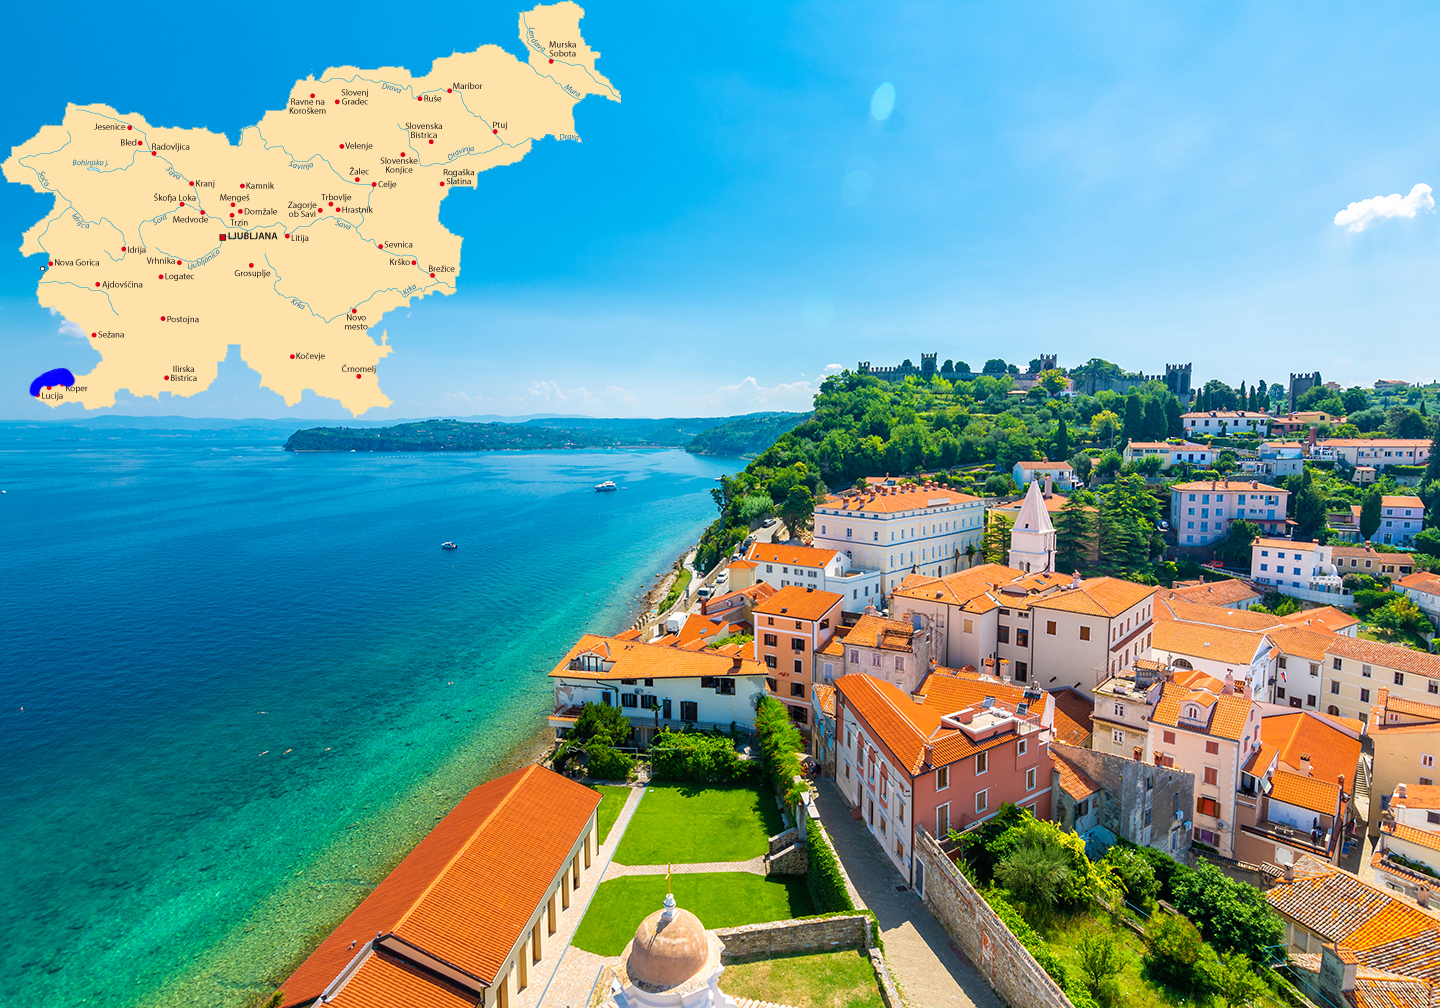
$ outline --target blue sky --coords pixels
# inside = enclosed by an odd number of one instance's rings
[[[458,294],[394,311],[382,322],[396,351],[380,365],[380,381],[396,405],[369,417],[480,414],[709,415],[805,407],[827,365],[893,364],[929,352],[974,363],[1055,352],[1070,365],[1097,355],[1147,373],[1192,360],[1199,380],[1272,381],[1313,368],[1342,383],[1436,376],[1437,220],[1423,192],[1354,230],[1333,221],[1351,203],[1437,184],[1440,9],[1432,5],[811,3],[761,4],[590,3],[581,28],[624,103],[591,97],[575,108],[581,143],[541,142],[522,163],[482,174],[478,188],[446,199],[441,220],[465,240]],[[291,81],[334,65],[429,67],[432,58],[494,42],[518,54],[515,5],[296,4],[67,6],[17,5],[8,18],[2,143],[13,146],[62,116],[65,102],[104,102],[159,124],[237,131],[280,103]],[[20,233],[47,211],[47,200],[15,184],[0,186],[0,417],[60,417],[25,394],[29,378],[57,364],[88,371],[96,356],[34,301],[39,261],[18,255]],[[189,399],[123,399],[116,412],[278,417],[288,411],[232,353],[213,389]],[[334,402],[307,395],[292,416],[347,416]],[[893,87],[893,111],[882,121],[872,113],[881,86]]]

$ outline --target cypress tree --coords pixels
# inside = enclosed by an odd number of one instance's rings
[[[1072,449],[1067,424],[1062,415],[1058,421],[1049,457],[1051,461],[1064,461],[1069,458]]]
[[[1090,556],[1096,533],[1095,515],[1085,505],[1085,494],[1077,491],[1071,497],[1068,503],[1054,518],[1056,533],[1056,569],[1062,573],[1072,573],[1086,563]]]
[[[1381,524],[1382,496],[1379,488],[1372,488],[1362,501],[1359,519],[1359,525],[1362,536],[1368,543]]]

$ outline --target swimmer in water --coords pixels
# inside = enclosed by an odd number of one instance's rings
[[[265,751],[257,755],[262,756],[268,754],[269,751]]]

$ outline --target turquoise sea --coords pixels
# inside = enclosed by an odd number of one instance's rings
[[[743,464],[671,451],[435,454],[290,454],[267,436],[224,441],[223,436],[128,437],[109,440],[0,442],[0,886],[11,931],[0,947],[0,1002],[7,1006],[243,1005],[290,969],[468,789],[499,772],[535,735],[552,698],[545,675],[581,631],[625,629],[644,590],[694,540],[712,515],[714,476]],[[608,477],[625,489],[598,495],[592,485]]]

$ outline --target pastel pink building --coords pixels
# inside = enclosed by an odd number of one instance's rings
[[[1055,703],[1051,695],[1027,691],[990,676],[941,669],[931,673],[915,693],[907,693],[889,681],[863,674],[847,674],[835,682],[836,784],[902,875],[914,885],[913,850],[917,825],[939,838],[990,817],[1006,802],[1018,803],[1043,820],[1051,817],[1051,759],[1049,748]]]

